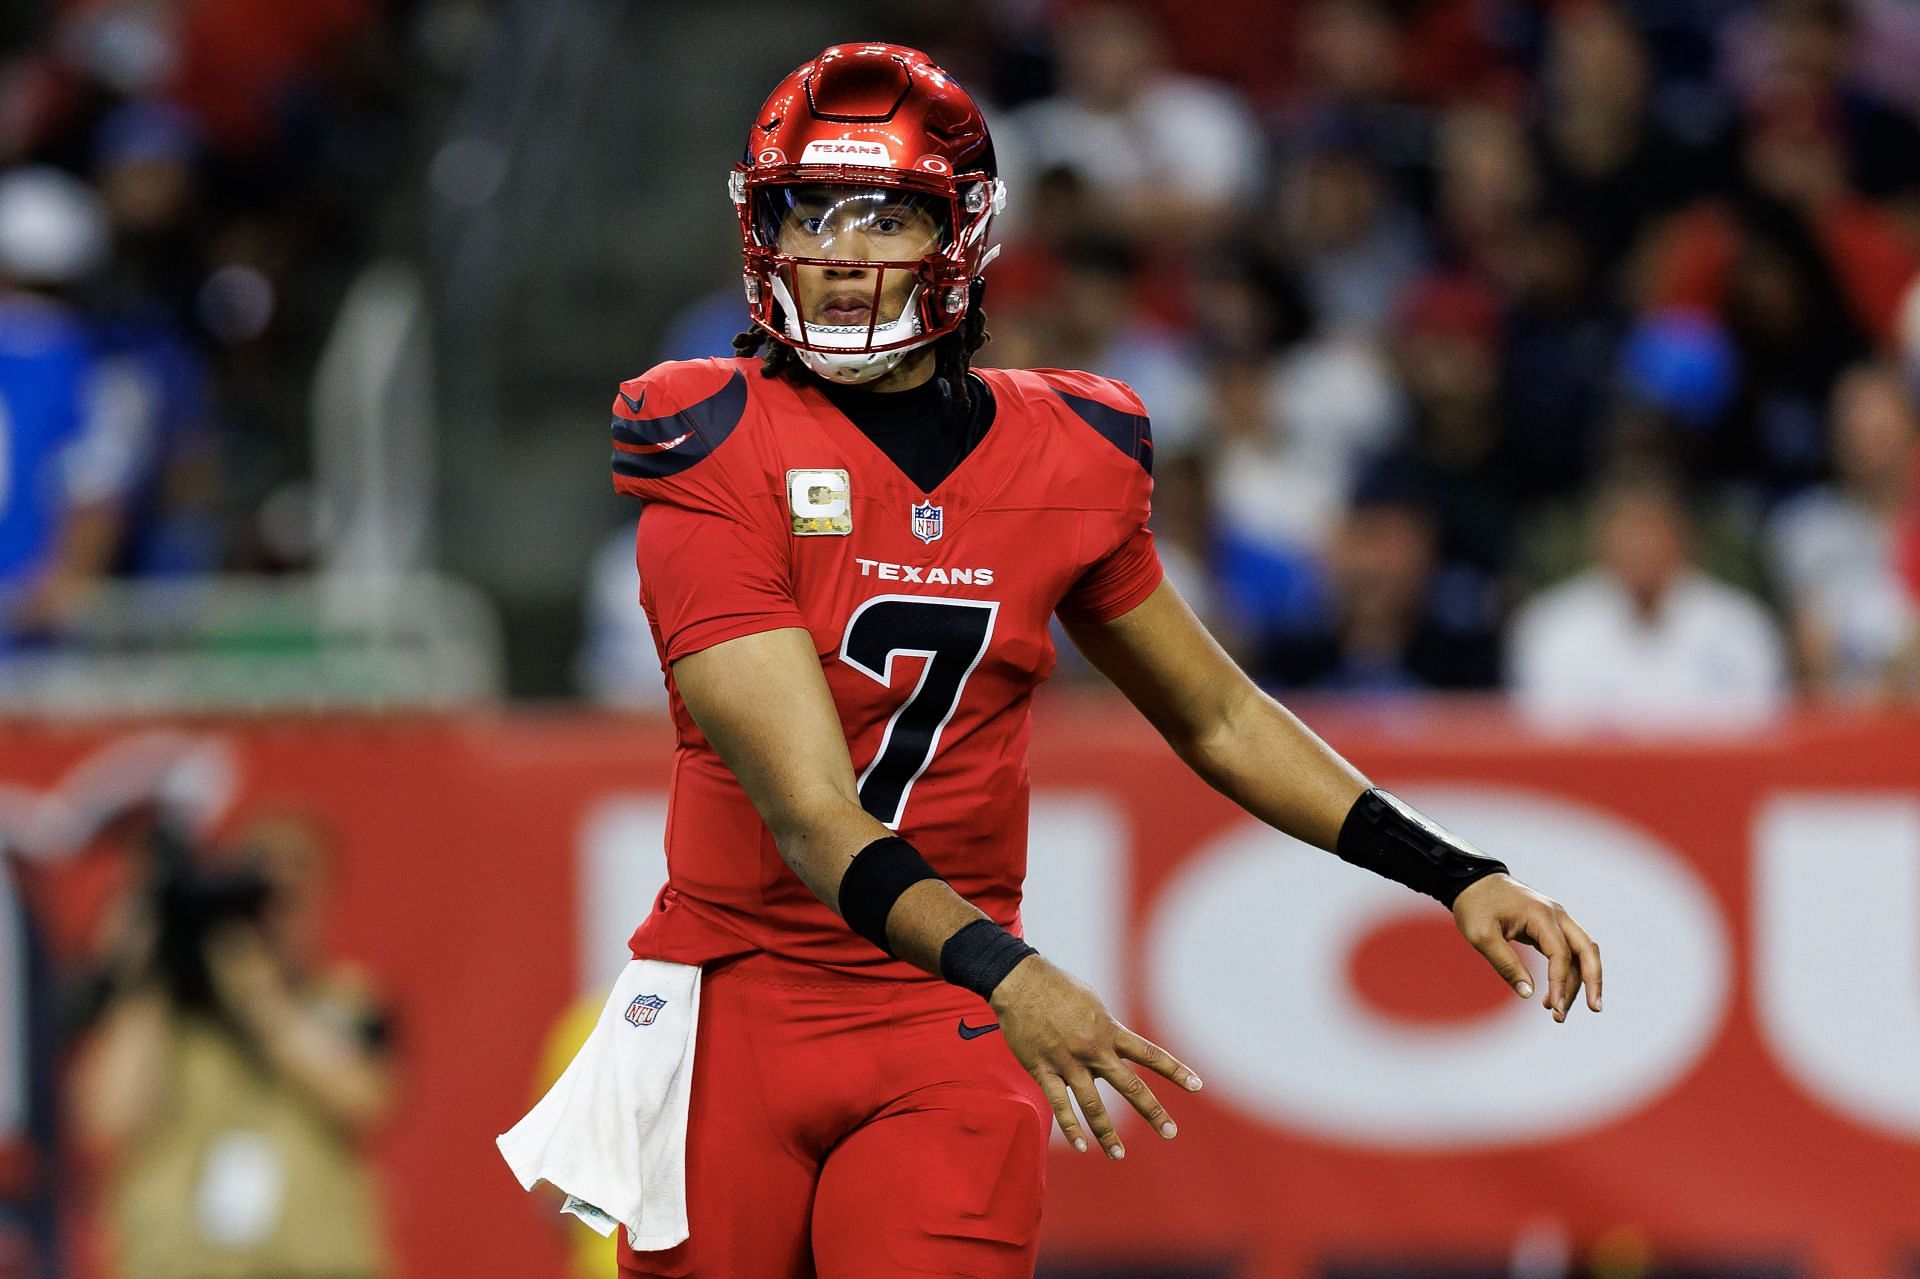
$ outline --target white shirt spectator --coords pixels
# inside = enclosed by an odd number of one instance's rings
[[[1065,96],[1042,100],[1011,113],[1003,130],[1008,142],[999,158],[1014,201],[1028,189],[1025,180],[1054,167],[1071,169],[1106,198],[1125,202],[1151,190],[1174,190],[1193,201],[1212,207],[1241,207],[1257,193],[1265,162],[1261,136],[1246,106],[1231,91],[1196,78],[1162,74],[1137,92],[1123,110],[1102,111]]]
[[[1272,547],[1320,554],[1345,509],[1355,476],[1364,457],[1392,443],[1402,432],[1406,411],[1385,361],[1371,343],[1353,336],[1333,336],[1302,343],[1275,363],[1262,396],[1269,428],[1253,438],[1237,438],[1218,449],[1214,470],[1214,503],[1222,521],[1247,537]],[[1158,440],[1158,408],[1150,399]]]
[[[1842,696],[1867,694],[1878,687],[1890,663],[1913,630],[1916,618],[1896,561],[1895,539],[1888,520],[1841,490],[1822,487],[1783,504],[1770,521],[1767,531],[1773,569],[1796,613],[1804,613],[1823,635],[1825,655],[1831,664],[1824,675]]]
[[[1349,470],[1361,456],[1391,444],[1403,432],[1407,411],[1388,362],[1374,344],[1355,334],[1335,334],[1299,343],[1277,363],[1270,391],[1272,405],[1289,441],[1309,455],[1331,458]]]
[[[1772,620],[1757,600],[1696,570],[1688,569],[1670,586],[1653,620],[1639,615],[1627,591],[1605,571],[1592,570],[1542,594],[1524,608],[1515,623],[1511,645],[1512,685],[1523,713],[1544,727],[1666,731],[1739,729],[1763,723],[1786,707],[1789,691],[1785,644]]]

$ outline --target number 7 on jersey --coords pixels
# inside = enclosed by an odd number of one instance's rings
[[[998,602],[881,594],[862,603],[849,618],[839,653],[841,660],[882,685],[892,688],[893,659],[900,654],[925,658],[917,684],[889,719],[879,748],[857,781],[862,808],[890,829],[897,829],[913,785],[929,765],[969,678],[988,648],[997,615]]]

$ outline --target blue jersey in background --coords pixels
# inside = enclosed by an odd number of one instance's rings
[[[0,593],[20,589],[29,583],[54,551],[62,522],[72,502],[71,456],[84,430],[86,386],[94,355],[88,330],[78,315],[38,299],[0,297]]]

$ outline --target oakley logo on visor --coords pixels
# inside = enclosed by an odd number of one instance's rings
[[[801,158],[801,163],[849,164],[886,167],[892,164],[891,152],[884,144],[849,140],[816,140],[808,143]]]

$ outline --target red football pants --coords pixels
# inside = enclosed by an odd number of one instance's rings
[[[975,995],[939,982],[909,983],[848,977],[757,955],[708,968],[703,978],[686,1156],[690,1239],[669,1250],[637,1253],[619,1241],[620,1277],[696,1276],[700,1279],[839,1279],[920,1274],[998,1279],[1033,1274],[1051,1111],[1037,1085],[1016,1060],[997,1030],[964,1038],[959,1031],[993,1024],[991,1009]]]

